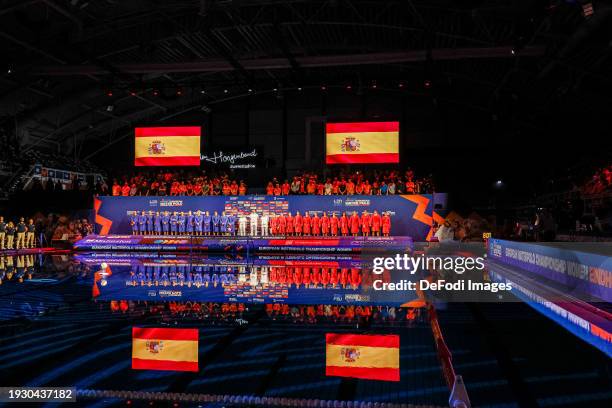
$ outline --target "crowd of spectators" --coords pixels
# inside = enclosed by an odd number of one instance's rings
[[[290,321],[294,323],[306,323],[311,324],[327,322],[330,323],[357,323],[364,324],[372,322],[398,322],[405,321],[410,322],[419,321],[427,315],[421,312],[422,310],[418,308],[405,308],[389,306],[349,305],[292,305],[275,303],[265,305],[267,316],[274,320],[281,320]]]
[[[46,216],[40,213],[28,217],[16,217],[11,219],[0,216],[0,249],[15,249],[32,248],[45,245],[50,245],[53,240],[69,241],[73,242],[83,237],[92,233],[94,229],[92,224],[85,218],[80,218],[61,215],[51,213]]]
[[[128,176],[119,177],[114,179],[110,193],[114,196],[177,196],[181,195],[190,196],[219,195],[246,195],[247,187],[244,181],[239,181],[230,178],[227,173],[209,173],[204,170],[192,171],[179,171],[161,170],[159,171],[144,171]]]
[[[347,171],[341,170],[329,175],[324,175],[314,172],[304,172],[282,182],[275,178],[266,185],[266,195],[275,195],[303,194],[314,195],[383,195],[406,194],[429,193],[434,192],[434,187],[432,177],[416,178],[413,170],[409,169],[402,173],[398,170],[371,171],[367,172],[359,171]]]
[[[612,192],[612,165],[609,166],[598,168],[592,176],[591,179],[586,182],[582,188],[582,193],[586,195],[594,195],[601,194],[607,192]]]
[[[47,232],[52,240],[67,240],[71,242],[74,242],[94,232],[94,226],[85,218],[71,218],[67,216],[61,216],[54,218],[56,221],[51,223]]]

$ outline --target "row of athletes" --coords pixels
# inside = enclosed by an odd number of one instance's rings
[[[343,212],[339,218],[335,211],[329,217],[325,211],[320,218],[317,212],[313,212],[312,217],[308,211],[303,217],[298,210],[294,216],[289,212],[285,214],[255,213],[235,215],[224,212],[220,214],[216,211],[211,216],[209,211],[174,212],[130,211],[130,224],[134,235],[178,235],[191,234],[195,235],[232,236],[259,236],[279,235],[302,236],[346,236],[350,235],[355,236],[361,235],[366,236],[389,236],[391,229],[391,216],[389,212],[384,212],[380,214],[376,210],[372,213],[363,210],[361,217],[355,210],[350,216]]]
[[[36,247],[35,233],[36,229],[33,219],[30,219],[27,225],[24,218],[20,218],[19,222],[15,224],[10,220],[7,224],[4,220],[4,217],[0,216],[0,250],[9,249],[19,249],[32,248]]]

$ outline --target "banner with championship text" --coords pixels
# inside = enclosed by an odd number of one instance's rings
[[[326,338],[326,375],[386,381],[400,381],[400,360],[399,356],[400,344],[400,338],[396,335],[375,335],[341,334],[327,333]]]
[[[142,328],[134,327],[132,330],[132,369],[151,370],[186,371],[198,372],[198,329],[151,328]]]
[[[326,123],[326,164],[334,164],[399,163],[399,122],[356,122],[352,123]]]
[[[157,127],[135,128],[135,166],[200,166],[200,146],[201,128],[196,126],[191,126],[187,127]]]
[[[237,196],[162,196],[135,196],[131,197],[111,196],[99,196],[94,201],[95,219],[97,226],[96,232],[102,235],[111,234],[132,234],[129,214],[134,211],[168,212],[206,211],[238,215],[249,214],[254,211],[258,213],[284,214],[299,211],[303,214],[307,212],[321,216],[324,211],[329,217],[334,213],[341,215],[344,211],[350,216],[354,211],[361,215],[365,211],[389,212],[391,219],[391,236],[408,236],[417,241],[424,241],[431,235],[432,219],[439,217],[433,208],[446,208],[447,195],[443,192],[431,195],[357,196],[259,196],[255,195]]]
[[[489,258],[495,261],[519,267],[537,275],[556,282],[571,291],[572,295],[581,298],[588,296],[594,297],[591,301],[598,299],[608,302],[612,301],[612,258],[606,255],[593,253],[593,249],[586,247],[582,250],[576,243],[572,243],[571,247],[556,243],[552,245],[517,242],[495,239],[490,239],[488,246]]]

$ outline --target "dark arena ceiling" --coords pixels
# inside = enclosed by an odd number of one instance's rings
[[[463,0],[459,1],[429,0],[371,1],[355,0],[196,0],[2,0],[0,10],[0,44],[5,63],[0,81],[1,119],[15,125],[18,140],[24,149],[61,143],[75,137],[83,143],[83,157],[90,157],[121,133],[127,132],[138,122],[159,120],[187,111],[217,104],[229,99],[295,89],[328,90],[352,87],[358,95],[376,88],[418,97],[436,98],[436,102],[504,119],[531,129],[545,129],[555,117],[570,115],[585,121],[608,121],[612,107],[611,84],[612,60],[611,55],[612,9],[606,1],[593,2],[595,13],[591,16],[584,15],[584,2],[565,0]],[[423,81],[434,81],[429,91]]]

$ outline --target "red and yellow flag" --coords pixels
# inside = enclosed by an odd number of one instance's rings
[[[399,122],[366,122],[344,123],[326,123],[326,164],[340,164],[389,163],[399,163]]]
[[[198,329],[151,328],[140,328],[134,327],[132,330],[132,369],[157,370],[184,371],[198,371]]]
[[[399,356],[400,339],[398,335],[374,335],[340,334],[327,333],[326,338],[326,375],[388,381],[400,381]]]
[[[189,127],[157,127],[135,128],[135,166],[200,166],[200,146],[201,128],[196,126]]]

